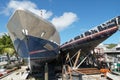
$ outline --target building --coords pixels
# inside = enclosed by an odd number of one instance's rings
[[[110,49],[108,49],[106,45],[100,45],[96,47],[97,50],[101,50],[98,52],[101,52],[99,53],[104,55],[104,62],[106,62],[108,66],[111,70],[113,73],[118,74],[120,75],[120,43],[118,44],[116,44],[118,45]]]

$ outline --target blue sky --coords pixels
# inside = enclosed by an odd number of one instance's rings
[[[18,1],[12,0],[0,0],[0,33],[7,32],[7,30],[6,25],[8,21],[10,16],[14,10],[20,7],[28,9],[41,16],[40,10],[42,10],[42,17],[48,20],[53,23],[56,27],[60,34],[61,39],[61,43],[62,43],[69,40],[74,37],[90,29],[91,28],[96,26],[106,21],[111,19],[112,18],[117,16],[120,15],[120,0],[16,0]],[[116,43],[120,42],[120,31],[119,31],[102,43],[108,44],[109,43]]]

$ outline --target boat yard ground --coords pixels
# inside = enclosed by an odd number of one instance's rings
[[[108,77],[103,76],[105,75],[101,73],[100,72],[98,69],[94,68],[85,68],[87,69],[84,68],[82,69],[75,70],[70,73],[63,74],[63,79],[62,77],[57,79],[58,80],[110,80],[106,78]],[[3,80],[37,80],[33,77],[30,77],[28,78],[29,71],[28,73],[26,70],[27,67],[25,66],[21,66],[21,69],[16,69],[16,70],[12,72],[7,75],[6,75],[0,79]],[[38,78],[40,79],[36,79],[39,80],[44,80],[42,79]]]

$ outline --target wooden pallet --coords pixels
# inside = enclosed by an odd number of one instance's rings
[[[89,75],[90,74],[100,74],[100,70],[99,70],[96,68],[81,68],[74,70],[74,71],[78,73],[83,74]]]

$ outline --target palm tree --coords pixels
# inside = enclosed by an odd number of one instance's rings
[[[0,39],[0,54],[6,54],[6,57],[7,55],[9,62],[10,60],[9,55],[12,56],[15,52],[14,45],[13,47],[12,40],[11,41],[10,36],[6,34],[4,34]]]

